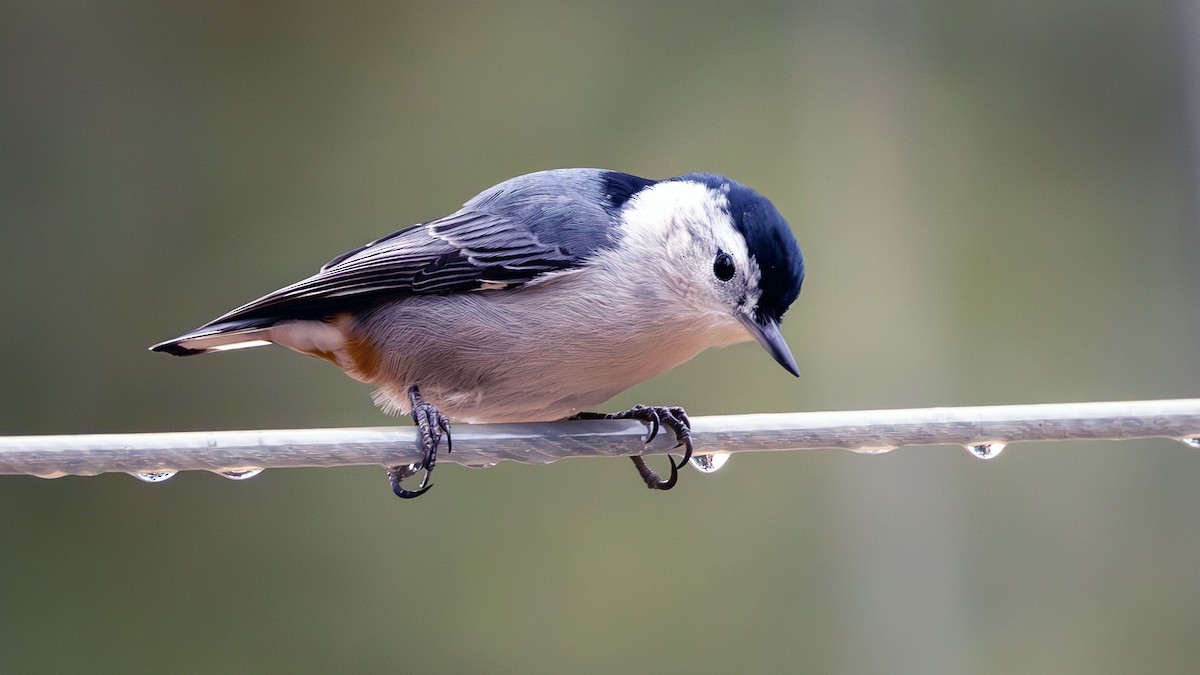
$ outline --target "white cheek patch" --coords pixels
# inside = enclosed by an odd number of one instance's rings
[[[711,220],[712,211],[720,207],[716,194],[703,185],[688,181],[669,181],[656,184],[634,195],[622,213],[622,224],[625,236],[635,243],[645,240],[661,242],[666,234],[674,231],[687,232],[697,224]]]
[[[626,218],[629,236],[657,236],[671,258],[677,262],[690,254],[694,257],[697,246],[707,254],[719,250],[728,253],[733,259],[740,276],[747,281],[751,293],[757,298],[759,267],[750,255],[744,238],[734,226],[725,193],[695,182],[679,181],[658,184],[638,195],[631,201],[632,207]],[[705,257],[696,264],[703,264],[705,269],[696,271],[706,273],[712,261]]]
[[[724,194],[692,181],[669,181],[653,185],[634,196],[622,213],[623,246],[659,250],[676,261],[714,243],[734,257],[735,263],[744,266],[748,257],[744,243],[734,228],[727,211],[728,201]]]
[[[736,291],[722,285],[714,276],[713,265],[717,251],[724,251],[732,257],[739,276],[733,283],[742,286],[751,306],[757,302],[757,269],[750,257],[743,237],[735,228],[728,210],[728,199],[723,192],[694,181],[680,180],[658,183],[636,194],[621,213],[622,236],[619,253],[609,254],[614,258],[619,257],[623,264],[636,264],[650,275],[651,270],[664,288],[668,288],[699,312],[710,313],[715,317],[731,317],[730,311],[737,301]]]

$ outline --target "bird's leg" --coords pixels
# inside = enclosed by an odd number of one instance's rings
[[[415,384],[409,388],[408,393],[410,401],[412,418],[419,430],[418,446],[424,453],[422,461],[418,464],[393,466],[388,469],[389,481],[394,492],[397,496],[405,499],[418,497],[432,487],[429,478],[436,463],[437,451],[442,435],[445,434],[447,441],[447,452],[452,452],[452,441],[448,418],[434,406],[424,400]],[[423,469],[425,473],[418,489],[412,492],[401,485],[401,481],[415,474]]]
[[[677,442],[676,446],[685,448],[682,461],[677,465],[669,454],[668,456],[671,466],[670,478],[663,480],[660,475],[649,467],[641,456],[630,456],[647,487],[659,490],[668,490],[674,487],[677,481],[679,468],[683,467],[692,458],[693,444],[691,438],[690,421],[685,411],[680,407],[651,406],[637,405],[628,410],[614,413],[601,413],[581,412],[570,419],[632,419],[640,421],[650,426],[650,431],[645,443],[650,443],[656,436],[661,426],[665,426],[674,432]]]

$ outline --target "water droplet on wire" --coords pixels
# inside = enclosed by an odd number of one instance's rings
[[[217,473],[222,476],[232,480],[245,480],[253,478],[261,473],[264,469],[255,467],[223,470]]]
[[[721,452],[716,453],[696,455],[691,458],[690,462],[694,468],[703,473],[713,473],[720,469],[729,459],[731,453]]]
[[[878,455],[890,452],[896,449],[896,446],[862,446],[860,447],[848,448],[853,452],[860,454],[873,455]]]
[[[988,442],[986,443],[968,444],[963,447],[974,456],[981,459],[992,459],[999,455],[1007,445],[1002,442]]]
[[[139,472],[131,474],[135,477],[145,482],[154,483],[162,482],[168,480],[176,475],[177,471],[155,471],[151,472]]]

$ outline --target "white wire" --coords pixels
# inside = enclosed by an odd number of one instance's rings
[[[1200,448],[1200,399],[1171,400],[738,415],[691,418],[697,454],[837,448],[872,454],[910,445],[958,444],[983,457],[994,456],[1005,444],[1019,441],[1114,440],[1160,437],[1178,439]],[[203,470],[238,473],[247,469],[407,464],[420,460],[414,427],[403,425],[395,427],[0,437],[0,473],[54,477],[112,472],[147,473]],[[670,431],[664,428],[649,448],[641,443],[647,427],[631,420],[586,421],[453,426],[453,453],[440,452],[439,461],[479,467],[506,460],[532,464],[546,463],[567,457],[654,454],[670,451],[675,442]]]

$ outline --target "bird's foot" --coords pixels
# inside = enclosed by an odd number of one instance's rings
[[[674,487],[677,481],[679,468],[687,464],[693,454],[693,444],[691,439],[690,420],[682,407],[653,406],[637,405],[628,410],[615,413],[594,413],[584,412],[576,415],[571,419],[633,419],[643,422],[651,428],[645,441],[648,445],[656,437],[661,426],[665,426],[674,432],[677,442],[676,447],[684,447],[684,456],[680,463],[676,464],[672,456],[667,455],[671,466],[670,476],[665,480],[656,472],[647,465],[643,457],[635,456],[630,457],[643,480],[650,489],[668,490]]]
[[[418,387],[414,385],[408,391],[412,412],[412,418],[419,430],[418,447],[424,452],[422,461],[417,464],[399,465],[388,468],[389,481],[393,491],[398,497],[408,499],[420,496],[432,487],[429,480],[436,462],[438,447],[444,433],[447,441],[447,452],[452,452],[452,442],[449,419],[434,406],[424,400],[419,391]],[[422,470],[425,472],[417,490],[407,490],[400,482]]]

